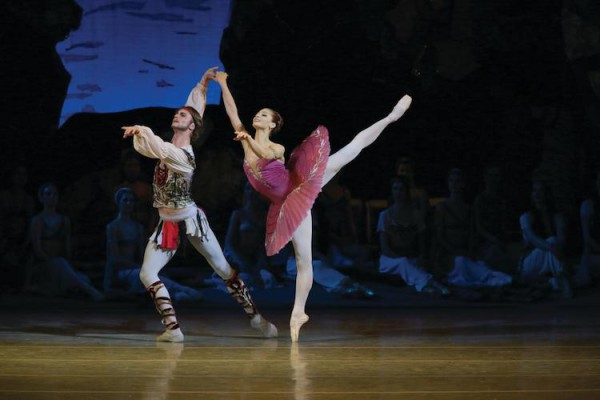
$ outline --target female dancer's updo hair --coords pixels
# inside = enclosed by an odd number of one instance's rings
[[[284,122],[282,116],[276,111],[272,109],[268,108],[265,109],[270,111],[272,116],[272,121],[277,125],[271,130],[270,135],[273,135],[280,131],[282,127]]]

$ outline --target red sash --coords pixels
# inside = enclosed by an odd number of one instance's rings
[[[174,250],[178,248],[179,240],[179,227],[178,222],[170,221],[164,221],[162,229],[162,237],[161,248],[167,250]]]

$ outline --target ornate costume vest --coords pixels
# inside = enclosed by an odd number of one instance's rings
[[[153,198],[153,206],[157,208],[184,208],[195,204],[191,196],[191,186],[193,173],[185,174],[173,171],[159,161],[156,165],[154,173],[153,182],[154,195]],[[186,155],[192,167],[195,169],[195,165],[194,156],[189,152],[184,149],[181,149]]]

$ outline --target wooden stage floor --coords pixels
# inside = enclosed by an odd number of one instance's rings
[[[299,399],[412,399],[502,400],[515,399],[600,399],[600,315],[597,306],[579,307],[551,303],[512,306],[416,307],[309,308],[312,320],[302,329],[299,345],[290,343],[286,309],[269,309],[266,313],[280,328],[280,338],[261,339],[238,309],[181,308],[178,314],[187,339],[184,344],[157,343],[153,340],[161,328],[154,310],[147,308],[94,305],[47,311],[32,308],[18,309],[5,308],[0,335],[0,399],[22,400],[39,399],[85,400],[144,399],[243,399],[248,400]]]

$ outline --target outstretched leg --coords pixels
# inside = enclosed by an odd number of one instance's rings
[[[374,142],[388,125],[398,120],[410,106],[412,100],[410,96],[405,95],[396,105],[390,114],[386,117],[360,132],[353,138],[351,142],[335,153],[329,156],[328,162],[326,168],[323,179],[323,186],[331,180],[340,170],[344,166],[357,157],[362,150]]]
[[[297,268],[295,301],[290,321],[290,334],[292,342],[298,342],[299,332],[302,325],[307,322],[309,318],[305,311],[306,302],[313,283],[312,250],[312,217],[310,212],[307,217],[303,220],[294,233],[292,237],[292,243],[294,248]]]
[[[257,309],[244,282],[240,278],[235,270],[231,268],[224,255],[215,235],[209,226],[208,231],[205,239],[201,240],[197,237],[192,236],[188,236],[189,240],[199,253],[204,256],[216,273],[225,281],[228,291],[232,296],[242,307],[247,315],[250,319],[251,326],[255,329],[260,330],[264,337],[275,337],[278,335],[277,328],[260,314]]]

